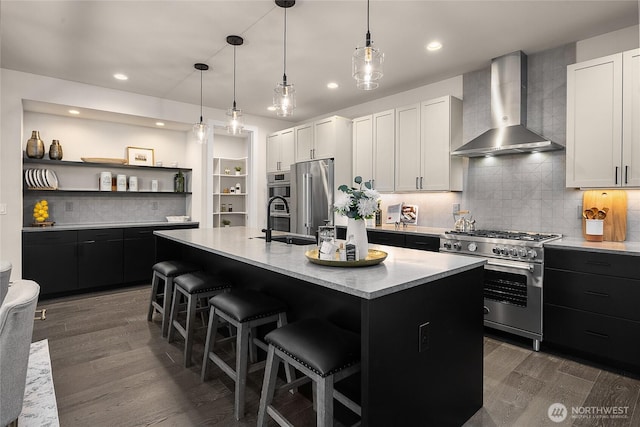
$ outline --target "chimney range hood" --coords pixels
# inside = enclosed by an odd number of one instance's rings
[[[564,147],[526,128],[527,94],[527,56],[521,51],[518,51],[493,59],[491,63],[491,112],[492,128],[455,150],[450,154],[465,157],[474,157],[543,151],[560,150]]]

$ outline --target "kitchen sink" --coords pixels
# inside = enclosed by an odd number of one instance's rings
[[[272,236],[272,241],[282,242],[284,243],[296,245],[309,245],[318,243],[314,237],[297,236],[291,235],[279,235],[277,236]],[[265,239],[265,236],[259,236],[256,238]]]

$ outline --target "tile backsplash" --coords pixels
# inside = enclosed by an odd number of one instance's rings
[[[476,220],[478,228],[558,233],[572,237],[582,237],[582,221],[580,215],[583,191],[565,187],[565,151],[521,154],[466,159],[464,163],[464,191],[460,193],[420,193],[382,194],[383,211],[388,205],[402,202],[419,206],[418,225],[423,226],[453,228],[452,203],[461,203],[461,210],[469,210]],[[541,134],[562,145],[566,144],[566,66],[575,62],[575,45],[571,44],[528,56],[528,77],[527,126],[532,130]],[[463,141],[466,142],[490,128],[490,67],[463,75]],[[640,241],[640,190],[628,190],[627,241]]]

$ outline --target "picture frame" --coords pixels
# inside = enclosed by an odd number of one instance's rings
[[[129,165],[142,166],[154,166],[154,149],[150,148],[136,147],[127,147],[127,161]]]

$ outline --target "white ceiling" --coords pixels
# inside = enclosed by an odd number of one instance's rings
[[[200,105],[200,72],[192,68],[195,62],[205,62],[212,68],[203,74],[203,102],[207,107],[228,109],[233,100],[233,49],[226,44],[226,35],[235,34],[244,36],[245,44],[237,48],[237,104],[247,114],[276,117],[265,108],[271,104],[273,88],[283,77],[283,11],[272,0],[128,1],[20,1],[2,0],[0,4],[1,67],[10,69]],[[298,0],[295,6],[287,11],[287,76],[296,87],[298,106],[291,121],[300,121],[488,66],[491,58],[516,50],[529,54],[633,25],[638,24],[638,1],[591,0],[501,1],[431,1],[371,0],[370,28],[375,45],[385,53],[384,76],[378,90],[360,92],[351,76],[351,56],[355,47],[363,44],[366,31],[366,1]],[[424,45],[433,40],[440,40],[444,46],[439,52],[427,52]],[[127,82],[116,81],[111,75],[120,71],[130,76]],[[340,84],[339,90],[328,90],[325,85],[332,80]]]

